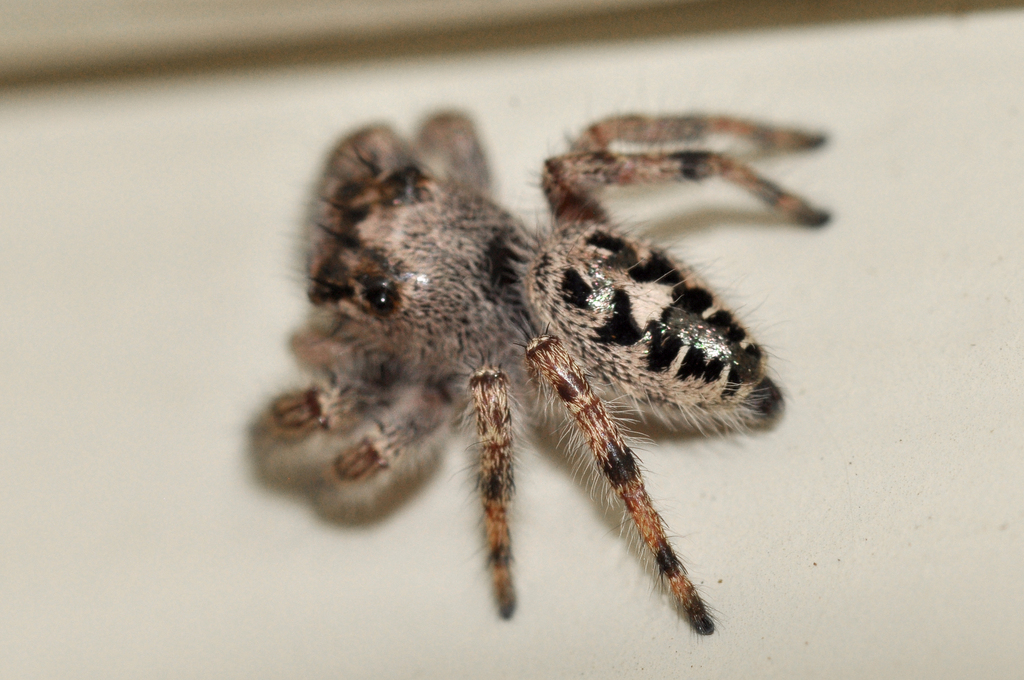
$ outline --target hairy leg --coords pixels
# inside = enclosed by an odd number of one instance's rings
[[[824,143],[824,135],[786,128],[771,126],[725,116],[709,116],[699,115],[654,117],[638,115],[628,115],[609,118],[593,124],[574,141],[571,147],[572,153],[581,153],[607,150],[612,142],[622,142],[647,147],[677,143],[699,143],[714,135],[727,135],[748,141],[765,152],[782,152],[814,148]]]
[[[271,402],[252,427],[251,438],[256,465],[262,477],[272,485],[298,489],[311,493],[324,513],[338,516],[371,514],[383,496],[400,482],[412,479],[435,462],[436,443],[453,416],[450,398],[443,390],[421,385],[396,384],[371,380],[370,376],[319,371],[310,387],[281,395]],[[323,343],[313,343],[319,353],[324,350]],[[297,351],[300,359],[311,360]]]
[[[599,188],[610,185],[658,184],[671,181],[696,180],[717,176],[739,185],[797,222],[813,226],[823,225],[829,218],[828,213],[815,208],[760,176],[748,166],[720,154],[704,151],[685,151],[663,154],[618,154],[605,151],[565,154],[546,160],[542,178],[543,187],[560,228],[569,228],[583,221],[607,221],[608,217],[598,198]]]
[[[593,455],[596,463],[631,516],[644,543],[652,555],[661,575],[666,579],[673,594],[696,632],[706,636],[714,632],[714,622],[668,540],[664,522],[655,509],[643,483],[636,456],[626,444],[618,427],[599,398],[592,391],[579,365],[564,349],[558,339],[551,336],[541,336],[530,341],[526,353],[527,364],[551,386],[574,419]]]
[[[512,464],[512,429],[508,393],[509,382],[507,376],[498,368],[484,365],[473,374],[470,384],[479,440],[481,445],[479,485],[484,511],[484,519],[488,548],[488,557],[492,572],[495,591],[501,616],[506,619],[512,616],[515,606],[515,594],[510,571],[511,552],[507,513],[514,491]]]
[[[424,122],[418,134],[416,148],[423,160],[442,177],[472,189],[486,196],[490,196],[491,184],[486,158],[471,121],[462,114],[454,112],[443,112],[434,115]]]

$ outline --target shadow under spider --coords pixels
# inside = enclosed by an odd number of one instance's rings
[[[320,520],[331,525],[355,528],[372,528],[381,524],[397,513],[404,506],[410,505],[414,499],[421,495],[426,487],[436,476],[445,452],[443,445],[438,451],[425,455],[416,469],[407,473],[373,497],[372,501],[364,504],[341,507],[318,502],[318,498],[324,487],[331,483],[314,474],[302,479],[284,479],[270,472],[264,467],[251,446],[248,451],[250,477],[269,493],[288,498],[301,503],[310,505]]]

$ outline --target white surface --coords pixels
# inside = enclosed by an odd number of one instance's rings
[[[1024,667],[1024,463],[1021,406],[1024,222],[1024,12],[985,15],[369,66],[6,94],[0,105],[0,443],[0,676],[7,678],[563,677],[1012,678]],[[389,119],[407,130],[430,109],[454,104],[473,112],[492,153],[502,197],[533,222],[540,160],[593,118],[620,111],[721,111],[827,129],[833,138],[821,152],[760,164],[766,174],[835,211],[836,221],[820,232],[782,225],[736,189],[711,185],[668,192],[657,213],[628,202],[622,213],[659,222],[658,233],[686,235],[677,250],[706,270],[774,351],[776,372],[790,396],[785,420],[771,433],[659,444],[643,454],[651,488],[721,625],[712,638],[697,638],[674,614],[596,504],[552,456],[526,447],[520,457],[514,538],[520,607],[511,623],[497,619],[484,566],[466,439],[453,442],[444,467],[426,490],[377,527],[354,529],[322,523],[304,505],[268,492],[251,479],[246,459],[245,423],[292,373],[283,342],[305,307],[293,236],[319,159],[335,135],[366,120]]]

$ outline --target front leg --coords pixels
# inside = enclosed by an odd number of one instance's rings
[[[327,469],[328,478],[340,483],[365,478],[389,467],[402,449],[411,445],[426,432],[435,429],[434,417],[442,408],[438,402],[446,401],[440,390],[395,385],[395,376],[389,376],[390,357],[366,351],[355,352],[351,344],[341,341],[312,324],[293,335],[290,347],[300,363],[318,378],[309,389],[282,395],[275,400],[261,419],[256,431],[265,449],[281,448],[286,442],[294,445],[308,438],[347,441],[357,436],[357,443],[343,446]]]
[[[697,633],[707,635],[714,633],[714,623],[682,564],[668,540],[664,521],[655,509],[643,483],[636,456],[626,444],[619,429],[602,402],[592,391],[579,365],[564,349],[560,341],[553,336],[542,336],[532,340],[527,347],[526,358],[529,367],[553,387],[559,398],[572,416],[585,439],[599,468],[625,506],[656,563],[660,573],[668,582],[671,591]]]
[[[353,519],[375,516],[398,499],[398,490],[417,480],[435,463],[440,439],[453,415],[451,399],[445,390],[431,386],[406,384],[383,386],[345,376],[331,384],[317,383],[305,390],[287,393],[275,399],[259,417],[252,429],[252,449],[259,474],[271,485],[299,490],[310,494],[321,512],[327,516]]]
[[[444,390],[422,385],[410,385],[393,388],[385,406],[366,414],[357,443],[341,449],[325,470],[327,481],[343,487],[350,483],[362,481],[376,475],[384,475],[395,468],[418,463],[435,434],[452,418],[451,399]]]

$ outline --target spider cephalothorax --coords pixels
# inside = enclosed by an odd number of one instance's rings
[[[624,505],[667,585],[698,633],[710,634],[715,626],[667,538],[664,524],[646,492],[636,458],[591,381],[610,394],[625,394],[674,425],[745,427],[769,421],[782,410],[782,394],[766,374],[766,355],[723,303],[692,270],[655,246],[628,236],[612,222],[599,200],[600,187],[722,177],[744,187],[796,221],[817,227],[829,217],[727,157],[707,151],[651,151],[685,143],[690,146],[713,133],[740,136],[768,152],[818,147],[823,137],[717,117],[615,117],[593,125],[573,143],[570,153],[547,160],[542,181],[555,220],[549,233],[536,237],[490,199],[486,162],[470,122],[459,114],[444,113],[429,118],[411,145],[384,127],[368,127],[344,139],[329,158],[307,233],[308,296],[314,308],[308,324],[293,337],[292,348],[312,379],[310,387],[278,397],[256,422],[253,438],[258,464],[268,478],[308,487],[326,513],[355,513],[375,506],[431,461],[455,416],[471,406],[480,444],[479,477],[490,563],[501,615],[509,618],[515,607],[507,513],[512,496],[512,450],[515,425],[534,411],[511,406],[551,395],[563,404],[602,473]],[[612,142],[630,143],[638,153],[612,153]]]

